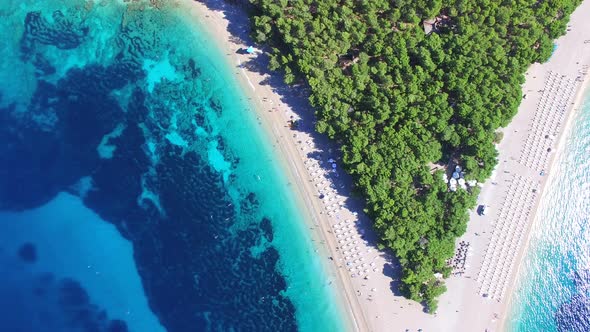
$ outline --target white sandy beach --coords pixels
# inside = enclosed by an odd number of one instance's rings
[[[508,311],[520,262],[528,242],[528,236],[543,187],[550,175],[553,157],[563,143],[562,137],[569,127],[568,122],[579,103],[590,61],[590,42],[584,43],[590,36],[590,0],[586,0],[572,15],[567,35],[557,40],[558,48],[548,63],[534,65],[528,70],[523,90],[526,95],[513,122],[503,130],[505,136],[499,146],[499,163],[494,177],[483,186],[478,204],[490,205],[490,213],[480,217],[473,211],[467,232],[459,241],[467,243],[463,273],[450,277],[447,281],[448,291],[440,299],[439,311],[435,316],[424,313],[421,305],[393,293],[395,270],[387,254],[375,252],[373,235],[368,228],[369,223],[359,210],[360,203],[348,198],[348,178],[342,174],[336,179],[328,159],[337,157],[326,140],[311,132],[312,123],[304,123],[309,130],[292,130],[286,125],[291,118],[311,122],[312,112],[306,104],[304,96],[297,98],[297,88],[279,89],[266,83],[271,79],[265,70],[255,66],[258,55],[237,54],[237,50],[248,47],[247,34],[249,30],[245,14],[219,0],[190,3],[187,7],[217,41],[229,64],[236,67],[236,74],[256,109],[261,125],[269,132],[302,204],[310,216],[309,228],[320,255],[324,256],[345,311],[351,316],[350,329],[356,331],[464,331],[501,331]]]

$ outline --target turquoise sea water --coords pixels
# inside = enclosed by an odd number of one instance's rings
[[[552,178],[548,184],[541,200],[540,209],[531,234],[530,247],[522,265],[516,292],[513,298],[510,318],[507,323],[508,331],[568,331],[583,332],[590,331],[590,166],[590,91],[586,91],[583,105],[574,116],[573,126],[567,135],[565,147],[557,156]]]
[[[0,331],[292,331],[343,331],[343,318],[324,266],[314,249],[301,212],[266,137],[224,59],[206,34],[186,16],[182,6],[165,6],[157,10],[138,2],[106,1],[28,1],[4,0],[0,5],[0,30],[3,40],[0,50],[0,152],[0,295]]]

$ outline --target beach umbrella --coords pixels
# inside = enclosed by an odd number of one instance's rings
[[[337,167],[337,166],[334,162],[332,165],[333,170],[334,169],[338,168]]]
[[[253,54],[255,51],[253,47],[254,46],[249,46],[246,51],[248,54]]]

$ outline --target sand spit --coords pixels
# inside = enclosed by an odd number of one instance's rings
[[[447,281],[448,291],[440,299],[439,310],[435,316],[424,313],[423,307],[396,294],[396,268],[386,254],[374,250],[375,238],[364,215],[360,211],[361,203],[349,198],[350,179],[339,171],[338,156],[327,140],[313,132],[313,112],[309,108],[305,93],[296,87],[284,87],[279,76],[269,74],[265,67],[267,59],[260,49],[251,55],[242,53],[250,44],[247,17],[243,11],[220,0],[205,0],[192,3],[187,7],[208,32],[212,34],[227,57],[258,115],[260,123],[275,141],[275,146],[294,185],[294,189],[310,217],[308,224],[310,235],[316,242],[318,254],[324,256],[333,281],[330,285],[340,297],[343,309],[351,319],[350,330],[358,331],[502,331],[520,262],[527,246],[529,234],[543,188],[551,174],[553,158],[563,143],[563,133],[567,132],[572,116],[580,102],[590,64],[590,18],[590,1],[584,1],[571,17],[567,34],[556,41],[558,47],[548,63],[532,65],[527,72],[523,92],[526,96],[511,124],[503,129],[504,137],[499,146],[499,163],[494,175],[483,187],[478,204],[490,205],[489,213],[481,217],[473,210],[466,234],[458,240],[457,258],[460,263],[456,271]],[[297,129],[290,128],[290,121],[297,121]]]

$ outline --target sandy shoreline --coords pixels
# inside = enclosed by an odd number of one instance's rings
[[[325,181],[314,174],[326,172],[308,155],[321,151],[323,161],[333,155],[325,139],[312,132],[313,114],[304,98],[291,98],[285,94],[297,94],[296,88],[283,91],[268,83],[270,79],[265,70],[256,67],[257,57],[235,53],[240,48],[246,47],[248,29],[245,15],[238,8],[226,5],[221,0],[208,0],[189,4],[196,17],[202,18],[203,27],[217,40],[219,48],[227,55],[228,64],[240,70],[235,74],[257,111],[260,123],[272,138],[297,195],[310,218],[308,226],[320,255],[324,256],[344,311],[351,317],[350,329],[357,331],[417,331],[501,331],[509,312],[510,295],[514,293],[520,262],[526,251],[530,232],[545,184],[551,178],[556,152],[563,149],[564,137],[571,125],[573,110],[579,106],[584,88],[589,82],[582,73],[590,64],[590,43],[584,44],[585,31],[590,31],[590,18],[584,17],[584,13],[590,13],[590,1],[586,0],[572,15],[569,25],[571,31],[557,41],[558,49],[547,64],[533,64],[527,72],[523,92],[526,96],[512,122],[504,131],[504,137],[499,146],[499,163],[495,177],[483,186],[478,203],[490,205],[492,212],[482,217],[472,211],[467,233],[458,240],[469,244],[463,274],[453,276],[447,280],[448,291],[441,298],[437,315],[426,315],[420,305],[396,294],[395,268],[385,253],[372,254],[374,235],[367,229],[369,224],[361,212],[357,217],[352,213],[361,205],[347,198],[347,188],[337,188],[334,198],[344,197],[346,204],[335,212],[318,197],[318,189]],[[361,262],[351,270],[345,265],[350,263],[351,250],[339,243],[336,233],[346,220],[352,220],[354,227],[346,232],[352,237],[360,239],[353,255],[362,253],[375,268],[369,279],[359,278]],[[292,116],[303,119],[309,130],[295,132],[285,126]]]
[[[558,48],[547,63],[531,65],[526,74],[526,81],[522,89],[527,98],[522,101],[518,113],[508,127],[503,129],[504,137],[499,146],[499,163],[495,177],[484,185],[478,203],[490,205],[493,213],[483,217],[472,212],[467,232],[460,240],[469,242],[475,247],[467,262],[469,266],[464,276],[448,281],[449,292],[440,299],[461,296],[459,311],[464,313],[462,323],[476,331],[504,331],[510,314],[512,296],[519,291],[516,287],[522,260],[528,248],[531,230],[537,217],[536,213],[547,182],[551,180],[556,156],[563,148],[565,139],[588,84],[588,77],[584,73],[590,65],[590,45],[584,42],[589,36],[583,33],[590,30],[587,14],[590,10],[590,1],[584,1],[571,16],[567,34],[556,41]],[[468,330],[457,325],[451,325],[458,330]],[[440,311],[439,315],[451,315],[452,313]]]
[[[557,138],[558,143],[556,147],[555,152],[550,158],[548,170],[555,169],[555,165],[558,160],[558,157],[564,150],[567,137],[571,130],[576,114],[581,107],[590,84],[590,76],[583,73],[582,81],[575,94],[574,101],[567,112],[566,122],[560,131]],[[542,199],[546,192],[546,185],[552,181],[555,175],[555,172],[549,172],[547,179],[541,183],[540,196],[533,209],[533,214],[530,219],[531,224],[526,235],[526,240],[517,259],[519,264],[512,277],[511,283],[507,288],[513,291],[518,284],[520,276],[522,276],[521,271],[523,260],[529,248],[531,231],[538,221],[538,209]],[[509,310],[513,307],[514,292],[509,292],[510,295],[506,303],[506,309]],[[509,312],[502,318],[501,328],[506,331],[509,318]],[[588,5],[589,0],[584,2],[585,10],[590,9]],[[590,58],[586,56],[586,65],[590,65]],[[585,49],[586,52],[590,51],[590,46]]]
[[[318,193],[301,155],[301,148],[296,142],[302,140],[314,140],[313,136],[293,131],[287,127],[288,121],[293,117],[302,118],[291,109],[297,107],[302,107],[313,114],[309,107],[304,105],[291,105],[283,102],[284,96],[274,91],[272,86],[261,83],[268,79],[267,75],[249,69],[248,64],[257,56],[238,54],[237,50],[246,48],[250,46],[229,32],[228,23],[225,10],[235,10],[234,7],[224,5],[222,1],[207,1],[206,3],[198,2],[190,4],[195,16],[202,18],[202,26],[217,42],[219,49],[226,54],[228,65],[232,68],[237,68],[240,74],[236,76],[251,104],[255,108],[259,122],[274,141],[274,148],[278,154],[291,183],[296,183],[293,188],[305,215],[309,217],[308,224],[318,252],[328,261],[330,257],[337,258],[337,244],[329,227],[331,222],[326,212],[317,198]],[[344,274],[345,270],[337,268],[334,264],[325,263],[335,288],[334,292],[344,313],[342,319],[350,319],[344,323],[348,330],[361,331],[369,331],[364,315],[348,277]],[[213,10],[209,6],[222,6],[224,10]],[[234,13],[231,19],[236,20],[236,16],[244,13]],[[292,137],[295,132],[299,136],[296,140]],[[245,38],[248,32],[244,32],[244,36],[239,36]],[[237,19],[246,19],[245,15]]]
[[[588,91],[588,87],[590,82],[590,78],[586,75],[579,89],[576,94],[576,97],[563,128],[559,134],[557,147],[555,153],[551,158],[549,170],[554,169],[559,155],[563,152],[565,143],[567,139],[567,135],[570,133],[573,122],[577,112],[582,104],[585,95]],[[517,260],[519,264],[512,277],[511,285],[507,286],[509,290],[515,290],[522,276],[522,272],[521,271],[523,260],[529,248],[531,237],[531,232],[538,220],[538,214],[537,214],[541,201],[546,193],[546,184],[551,183],[556,173],[550,172],[546,180],[542,182],[540,192],[541,194],[534,207],[530,222],[531,223],[527,233],[525,242],[518,256]],[[507,312],[507,314],[503,316],[501,326],[502,330],[506,330],[508,325],[510,312]],[[513,304],[514,296],[514,292],[508,292],[511,294],[506,303],[506,309],[511,310]]]

